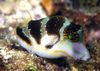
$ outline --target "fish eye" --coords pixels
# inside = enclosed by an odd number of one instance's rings
[[[75,38],[79,38],[79,35],[77,34],[74,35]]]
[[[72,37],[73,42],[74,41],[78,41],[79,39],[79,35],[77,34],[73,34]]]

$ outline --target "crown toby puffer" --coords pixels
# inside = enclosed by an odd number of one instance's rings
[[[32,20],[28,22],[29,23],[22,25],[24,24],[20,24],[16,29],[17,40],[20,45],[28,51],[33,54],[36,54],[40,56],[41,57],[48,58],[52,59],[52,58],[69,57],[76,59],[82,60],[86,60],[90,58],[90,55],[86,47],[82,42],[83,38],[83,30],[81,26],[70,22],[67,18],[60,16],[54,16],[52,17],[48,17],[43,19],[37,20]]]

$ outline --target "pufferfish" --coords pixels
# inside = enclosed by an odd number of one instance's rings
[[[65,57],[69,57],[75,59],[82,60],[86,60],[90,58],[90,56],[89,52],[84,44],[83,45],[82,38],[83,38],[82,31],[82,27],[80,25],[76,25],[76,24],[70,22],[67,18],[60,16],[51,16],[53,17],[48,17],[38,20],[32,20],[27,23],[23,25],[24,24],[20,24],[16,29],[16,35],[18,43],[29,52],[33,54],[36,54],[41,57],[46,58],[52,59],[56,58]]]

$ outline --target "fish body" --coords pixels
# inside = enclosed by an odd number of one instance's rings
[[[76,59],[85,60],[86,60],[91,57],[90,56],[88,51],[85,46],[82,42],[81,38],[83,38],[83,36],[81,36],[82,30],[81,26],[73,24],[66,18],[61,16],[52,16],[54,17],[49,17],[42,19],[38,20],[34,20],[28,21],[30,22],[26,24],[28,25],[23,26],[23,27],[19,25],[16,29],[17,40],[20,45],[28,51],[33,54],[36,54],[40,56],[41,57],[52,59],[52,58],[69,57]]]

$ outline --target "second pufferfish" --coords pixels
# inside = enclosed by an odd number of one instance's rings
[[[41,57],[52,59],[53,58],[68,57],[80,60],[86,60],[90,58],[90,55],[86,47],[82,42],[83,38],[83,29],[80,25],[76,25],[76,24],[70,22],[67,18],[60,16],[55,16],[51,17],[48,17],[43,19],[37,20],[32,20],[28,22],[30,23],[26,24],[23,25],[21,23],[16,29],[17,40],[20,45],[28,51],[33,54],[36,54],[40,56]]]

